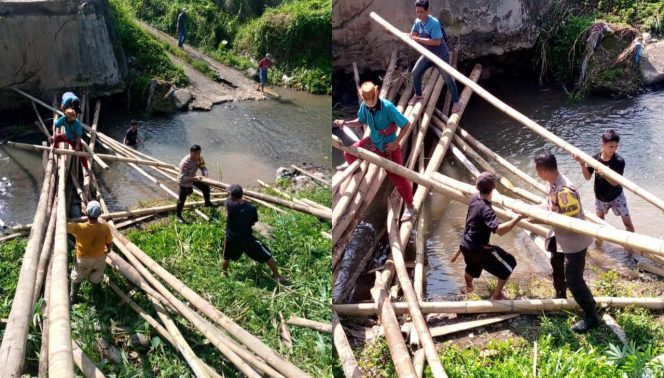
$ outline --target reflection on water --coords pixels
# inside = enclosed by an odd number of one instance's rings
[[[646,93],[636,98],[620,99],[594,98],[579,104],[569,104],[560,92],[541,89],[525,84],[491,82],[485,85],[489,91],[546,128],[591,155],[598,152],[601,132],[612,127],[622,136],[618,151],[626,161],[625,176],[659,197],[664,197],[664,181],[659,174],[664,170],[664,94],[660,92]],[[566,152],[546,142],[543,138],[504,115],[479,97],[474,96],[462,119],[461,126],[483,143],[529,174],[535,176],[531,158],[541,148],[550,148],[557,157],[560,170],[579,186],[585,210],[594,212],[593,181],[585,181],[578,165]],[[429,265],[427,273],[427,296],[433,299],[457,293],[463,282],[464,261],[461,256],[454,264],[450,263],[451,256],[456,252],[465,221],[466,206],[455,202],[448,203],[443,197],[433,193],[428,200],[431,223],[425,227]],[[523,231],[519,230],[500,237],[492,234],[492,243],[500,245],[517,258],[518,264],[513,276],[518,282],[534,275],[550,273],[549,262]],[[661,211],[630,192],[626,191],[632,218],[638,232],[661,238],[664,221]],[[442,170],[443,173],[469,183],[474,182],[463,166],[448,158]],[[605,243],[604,251],[608,256],[624,261],[624,250],[618,246]],[[611,214],[606,217],[608,222],[623,229],[621,219]],[[533,190],[519,180],[509,176],[518,185]]]
[[[256,185],[256,179],[273,182],[277,167],[293,164],[312,164],[326,167],[330,165],[329,126],[331,122],[331,97],[319,96],[283,89],[278,92],[282,96],[275,100],[233,103],[216,106],[209,112],[195,112],[181,113],[171,117],[156,118],[144,121],[138,131],[144,142],[138,150],[160,159],[177,165],[192,143],[201,144],[211,178],[247,185]],[[41,167],[41,154],[0,146],[0,218],[9,224],[31,222],[36,209],[43,171]],[[123,208],[143,199],[165,198],[165,193],[124,163],[109,162],[111,169],[98,175],[104,196],[112,210]],[[101,108],[100,130],[121,141],[130,119],[141,116],[124,113],[121,109]],[[176,185],[156,173],[155,178],[175,189]],[[41,144],[41,135],[20,141]],[[149,173],[154,174],[150,168],[145,168]]]

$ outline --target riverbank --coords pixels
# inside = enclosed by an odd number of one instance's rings
[[[173,215],[161,217],[124,232],[127,237],[171,273],[269,346],[313,376],[330,376],[332,361],[331,336],[307,329],[289,326],[294,348],[290,349],[280,341],[281,328],[280,314],[287,320],[291,315],[330,323],[330,240],[320,232],[329,232],[331,224],[311,216],[289,211],[285,215],[258,204],[261,234],[260,238],[272,251],[282,273],[289,282],[279,286],[271,278],[266,265],[254,263],[246,257],[231,264],[229,277],[222,277],[219,258],[222,249],[226,218],[223,208],[203,210],[212,218],[208,223],[194,218],[193,212],[185,211],[185,217],[193,222],[185,225],[177,224]],[[80,302],[72,308],[72,337],[105,374],[121,376],[190,376],[191,371],[177,351],[161,338],[104,284],[102,296],[92,299],[89,284],[83,284]],[[26,241],[21,239],[0,244],[0,317],[6,318],[10,309]],[[239,374],[202,335],[185,323],[180,323],[180,329],[197,355],[218,372],[231,376]],[[35,376],[41,328],[41,301],[37,304],[28,344],[26,371]],[[301,198],[307,198],[330,207],[330,190],[318,187],[297,191],[282,182],[281,189]],[[101,355],[96,346],[99,337],[119,348],[124,357],[120,363],[113,363]],[[131,292],[131,285],[108,267],[105,273],[126,292]],[[142,292],[137,291],[132,298],[156,318],[150,303]],[[141,343],[129,342],[135,334],[135,339],[146,340]]]
[[[241,71],[253,80],[257,80],[256,65],[266,52],[271,52],[276,62],[268,77],[269,84],[283,86],[318,94],[331,94],[331,61],[329,43],[331,31],[332,8],[330,0],[305,1],[301,0],[284,2],[276,1],[249,2],[240,0],[219,5],[211,4],[207,5],[188,0],[167,1],[163,0],[148,3],[132,0],[111,0],[115,8],[121,7],[129,11],[131,15],[170,35],[175,35],[176,18],[182,8],[187,8],[187,42],[220,63]]]

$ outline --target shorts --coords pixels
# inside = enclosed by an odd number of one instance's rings
[[[595,205],[598,212],[602,212],[607,215],[609,209],[612,209],[614,215],[624,217],[629,216],[629,210],[627,204],[626,198],[623,191],[615,199],[609,202],[605,202],[598,199],[596,199]]]
[[[259,72],[260,85],[264,85],[267,83],[268,75],[268,70],[266,69],[262,69]]]
[[[516,259],[510,254],[498,246],[494,246],[490,249],[470,250],[460,245],[460,249],[464,257],[466,264],[465,272],[473,278],[479,278],[483,269],[500,279],[507,280],[512,273],[517,264]]]
[[[243,252],[254,261],[261,263],[267,263],[272,257],[271,253],[267,247],[263,245],[260,241],[252,237],[251,240],[241,242],[226,237],[224,243],[223,259],[236,261],[242,256]]]
[[[71,280],[75,283],[80,283],[84,280],[88,280],[94,284],[99,284],[103,280],[105,265],[105,256],[101,256],[102,257],[84,258],[76,257],[73,269],[70,276]]]

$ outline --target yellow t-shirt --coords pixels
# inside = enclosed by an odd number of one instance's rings
[[[88,223],[67,223],[67,233],[76,236],[76,256],[82,258],[90,258],[101,257],[105,255],[106,244],[111,244],[113,240],[110,228],[107,224],[101,223],[94,224]]]

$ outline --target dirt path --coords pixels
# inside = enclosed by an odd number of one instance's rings
[[[235,100],[235,88],[224,84],[218,83],[194,68],[189,64],[183,60],[169,53],[167,53],[172,62],[182,66],[185,73],[189,79],[190,83],[185,89],[189,90],[193,94],[193,99],[188,105],[189,110],[211,110],[212,106],[220,103],[231,102]]]
[[[232,96],[234,100],[238,101],[245,100],[262,100],[268,98],[263,94],[256,90],[257,83],[245,76],[242,72],[224,65],[218,62],[188,45],[184,44],[183,49],[192,59],[204,60],[209,66],[209,67],[217,72],[224,85],[215,82],[189,65],[178,59],[180,64],[184,65],[187,76],[189,76],[194,85],[204,90],[212,90],[213,92],[207,97],[220,96]],[[156,38],[173,46],[177,46],[177,40],[173,37],[139,20],[136,20],[139,26]],[[217,84],[218,86],[211,85],[209,82]],[[208,80],[204,80],[200,77],[202,77]],[[172,59],[176,57],[171,56]]]

